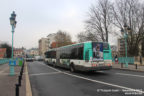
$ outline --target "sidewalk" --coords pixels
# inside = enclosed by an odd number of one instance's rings
[[[113,68],[116,69],[127,70],[131,71],[135,71],[144,72],[144,66],[137,65],[137,69],[136,70],[136,65],[130,65],[129,63],[128,68],[125,67],[125,63],[124,65],[123,63],[123,68],[121,67],[122,65],[120,64],[113,64]]]
[[[15,84],[18,84],[18,78],[21,68],[20,66],[15,66],[15,76],[10,76],[9,73],[9,65],[7,64],[2,64],[4,65],[0,65],[0,96],[15,96],[15,87],[16,89]],[[21,86],[19,90],[20,90],[19,93],[20,91],[19,95],[22,96],[26,96],[26,85],[25,87],[26,84],[25,79],[25,75],[26,74],[24,74],[23,75],[21,83]],[[25,68],[24,67],[24,72],[25,73]]]

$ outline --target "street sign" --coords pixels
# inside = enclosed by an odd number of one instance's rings
[[[9,60],[9,66],[16,66],[16,60]]]

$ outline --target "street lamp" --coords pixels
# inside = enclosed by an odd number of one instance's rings
[[[14,75],[15,70],[14,72],[14,66],[16,65],[16,61],[13,60],[13,38],[14,30],[16,26],[16,22],[17,23],[15,19],[16,19],[16,15],[14,11],[13,12],[11,15],[10,20],[10,24],[12,27],[12,52],[11,57],[12,61],[11,59],[9,63],[10,67],[10,75]]]
[[[121,29],[121,33],[123,37],[124,35],[125,43],[125,49],[126,61],[125,67],[128,67],[127,54],[127,44],[128,32],[132,31],[131,30],[131,28],[126,25],[126,22],[123,27],[125,27]]]

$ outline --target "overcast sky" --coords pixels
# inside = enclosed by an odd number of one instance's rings
[[[0,0],[0,10],[1,14],[0,23],[0,41],[9,42],[7,43],[11,44],[11,36],[12,36],[11,32],[11,28],[9,18],[13,10],[17,15],[16,19],[17,23],[14,35],[14,46],[19,48],[20,47],[24,46],[26,48],[38,47],[38,40],[42,37],[46,37],[47,35],[51,33],[55,33],[59,30],[63,30],[69,32],[72,37],[72,40],[75,41],[76,39],[76,34],[84,30],[84,22],[87,18],[87,13],[91,4],[97,3],[96,2],[96,0]],[[112,44],[115,42],[111,42]]]

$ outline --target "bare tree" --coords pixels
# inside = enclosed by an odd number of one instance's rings
[[[92,33],[96,37],[98,41],[108,42],[108,35],[111,31],[112,13],[111,15],[112,12],[111,3],[109,0],[98,0],[98,5],[92,5],[89,12],[89,18],[86,22],[86,32],[87,30],[89,34],[89,32]]]
[[[89,30],[82,32],[81,32],[77,35],[78,41],[79,42],[92,41],[98,41],[97,37],[94,33],[90,32],[87,31]]]
[[[87,37],[85,33],[83,32],[81,32],[77,34],[78,42],[83,42],[87,41],[87,38],[85,37]]]
[[[56,43],[56,47],[59,47],[67,45],[72,44],[71,37],[68,33],[60,30],[56,33],[55,39]]]
[[[116,27],[121,29],[122,27],[123,29],[124,24],[125,24],[131,28],[131,31],[129,32],[128,39],[128,51],[129,55],[138,55],[139,51],[138,53],[139,49],[138,46],[141,40],[144,39],[144,10],[143,3],[138,0],[115,0],[115,6],[113,6],[113,14],[114,18],[113,19],[113,23]]]

